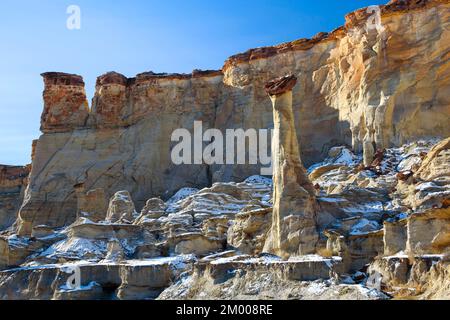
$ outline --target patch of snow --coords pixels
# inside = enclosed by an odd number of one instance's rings
[[[293,257],[288,258],[288,262],[325,262],[342,261],[342,258],[337,256],[332,257],[328,258],[323,257],[317,254],[311,254],[307,255]]]
[[[127,265],[136,266],[152,266],[168,264],[173,269],[177,270],[181,269],[185,269],[187,263],[195,262],[197,260],[196,256],[192,254],[186,255],[181,255],[170,257],[160,257],[148,259],[140,260],[128,260],[123,262]]]
[[[271,196],[272,198],[271,194],[266,194],[261,198],[261,202],[266,205],[271,205]]]
[[[327,289],[328,287],[324,282],[320,281],[312,281],[314,282],[309,282],[307,288],[307,292],[314,295],[320,295],[324,293]]]
[[[442,188],[436,185],[432,182],[426,182],[421,184],[420,184],[415,187],[415,190],[418,191],[423,191],[429,189],[431,189],[440,188],[438,189]]]
[[[240,261],[239,262],[247,264],[268,264],[280,262],[282,261],[280,257],[274,256],[261,256],[263,257],[245,259]]]
[[[10,236],[7,239],[10,246],[18,247],[22,247],[26,246],[30,244],[31,239],[27,237],[19,237],[19,236],[15,234]]]
[[[360,162],[360,158],[353,154],[349,149],[345,148],[343,148],[340,155],[332,162],[335,164],[342,164],[348,166],[352,166],[357,164]]]
[[[272,186],[272,182],[273,183],[271,178],[268,178],[263,176],[257,175],[253,175],[255,176],[251,176],[244,180],[245,183],[252,184],[264,184],[270,186]]]
[[[83,291],[87,291],[91,290],[95,287],[100,287],[100,285],[96,282],[92,281],[94,282],[90,282],[88,285],[77,287],[79,288],[72,288],[74,289],[67,287],[67,285],[66,284],[60,287],[59,290],[61,292],[72,292]]]
[[[41,256],[45,256],[50,258],[60,256],[70,256],[77,257],[81,258],[87,255],[93,255],[99,258],[104,256],[107,251],[107,245],[106,241],[98,240],[92,240],[81,238],[74,237],[60,241],[56,243],[51,246],[46,250],[39,255]]]
[[[122,239],[119,240],[119,241],[122,247],[127,255],[130,255],[134,253],[136,248],[138,245],[142,245],[144,243],[141,241],[128,241],[131,239],[124,238]]]
[[[354,225],[353,225],[349,233],[351,235],[358,235],[367,234],[368,232],[372,232],[381,229],[381,227],[378,222],[372,220],[368,220],[363,218],[358,221],[359,222]]]
[[[349,201],[344,198],[338,197],[340,198],[324,197],[319,197],[316,199],[322,202],[335,203],[336,203],[348,202]]]
[[[410,171],[414,166],[419,165],[421,164],[422,160],[419,156],[415,155],[411,155],[402,159],[397,166],[396,170],[399,172]]]
[[[391,222],[393,222],[405,219],[408,217],[408,214],[404,212],[398,214],[393,217],[386,219],[386,221]]]
[[[126,191],[118,191],[114,196],[114,200],[117,200],[127,202],[133,202]]]
[[[364,214],[371,213],[375,213],[379,212],[384,211],[384,206],[382,202],[376,201],[378,202],[370,202],[362,204],[356,204],[353,206],[349,207],[345,207],[343,210],[348,213],[360,213]]]
[[[196,193],[201,190],[196,188],[192,188],[186,187],[181,189],[172,196],[166,203],[167,205],[174,204],[189,197],[190,196]]]
[[[385,294],[382,292],[378,290],[373,288],[372,289],[361,285],[356,285],[360,292],[365,296],[369,298],[384,299],[388,299],[389,297]]]
[[[203,260],[209,260],[224,257],[222,256],[227,256],[229,257],[234,255],[236,252],[236,250],[226,250],[228,251],[224,251],[217,253],[209,255],[203,258]],[[229,256],[227,255],[231,255]]]
[[[239,200],[230,195],[223,193],[216,193],[203,191],[203,192],[189,196],[190,197],[175,204],[169,205],[167,212],[179,214],[183,214],[185,212],[206,213],[217,216],[217,215],[230,214],[237,214],[250,203],[246,200]]]
[[[418,258],[431,259],[435,259],[440,260],[444,259],[445,255],[446,254],[423,254],[419,255],[414,255],[414,257]],[[383,259],[389,260],[390,259],[396,258],[401,259],[405,259],[409,257],[405,252],[403,250],[393,255],[383,257]]]
[[[220,258],[215,260],[211,262],[211,264],[216,265],[239,261],[249,257],[248,255],[236,255],[236,256]]]
[[[362,156],[356,155],[350,150],[344,146],[339,147],[335,147],[331,149],[340,150],[340,153],[335,157],[330,157],[326,158],[323,162],[321,162],[314,164],[307,169],[308,174],[309,174],[316,169],[328,165],[342,165],[351,167],[359,164],[362,160]]]
[[[307,255],[294,257],[290,257],[287,261],[282,260],[280,257],[272,255],[264,255],[260,257],[251,257],[247,255],[236,255],[236,256],[220,258],[213,261],[210,263],[215,265],[235,262],[249,264],[273,264],[285,263],[318,262],[324,262],[330,266],[335,261],[340,261],[343,259],[340,257],[325,258],[319,255],[315,254],[310,254],[312,255]]]

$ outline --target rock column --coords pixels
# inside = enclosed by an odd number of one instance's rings
[[[300,158],[300,151],[295,127],[294,114],[292,108],[292,90],[297,80],[295,76],[286,76],[270,81],[266,86],[266,91],[269,95],[273,104],[274,132],[272,144],[273,178],[273,203],[272,226],[266,241],[264,251],[279,255],[284,258],[294,255],[301,255],[315,252],[315,248],[318,238],[315,219],[316,203],[314,187],[308,178]]]
[[[45,87],[43,95],[44,103],[44,110],[41,116],[41,131],[44,133],[69,132],[77,128],[81,128],[85,126],[89,115],[89,108],[85,92],[83,77],[78,75],[54,72],[42,73]]]

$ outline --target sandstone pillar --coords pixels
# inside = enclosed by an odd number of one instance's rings
[[[89,113],[89,108],[85,92],[83,77],[78,75],[54,72],[42,73],[45,87],[43,95],[44,101],[44,110],[41,116],[41,130],[43,133],[64,132],[68,132],[81,127],[85,126]]]
[[[371,165],[374,159],[375,151],[375,147],[374,149],[373,143],[370,139],[370,138],[366,136],[364,139],[363,144],[363,162],[365,167],[367,167]]]
[[[313,253],[318,239],[315,220],[316,204],[314,187],[308,178],[300,158],[300,151],[295,128],[294,115],[292,108],[292,89],[297,81],[295,76],[286,76],[269,82],[266,86],[266,91],[269,95],[273,104],[274,132],[272,144],[273,178],[273,204],[272,225],[265,246],[264,251],[276,254],[285,258],[292,255]]]
[[[97,78],[96,87],[96,91],[93,100],[92,113],[95,118],[97,127],[100,128],[111,128],[124,126],[128,124],[126,120],[127,118],[127,114],[132,114],[131,110],[127,110],[127,88],[129,81],[126,77],[121,74],[114,72],[109,72]]]

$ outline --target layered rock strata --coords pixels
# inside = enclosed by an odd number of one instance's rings
[[[190,75],[143,73],[131,79],[114,72],[99,77],[91,109],[87,104],[81,76],[59,73],[44,73],[44,110],[41,124],[43,135],[33,145],[31,174],[27,180],[21,169],[7,167],[0,188],[14,191],[13,200],[17,200],[29,181],[16,226],[0,233],[0,270],[0,297],[7,299],[106,299],[201,298],[206,296],[219,299],[234,298],[387,298],[378,289],[388,291],[391,295],[424,298],[448,298],[449,204],[449,70],[449,2],[442,0],[394,1],[380,7],[382,28],[369,27],[373,18],[366,8],[349,14],[345,26],[330,33],[321,33],[309,40],[299,40],[273,47],[255,49],[230,58],[221,71],[195,71]],[[254,176],[241,183],[234,183],[260,170],[260,165],[211,164],[174,165],[169,156],[176,142],[170,140],[173,129],[184,128],[193,135],[193,121],[201,120],[204,129],[215,127],[223,131],[230,128],[270,128],[274,127],[273,108],[263,88],[268,79],[292,73],[299,81],[298,87],[290,76],[269,86],[276,106],[282,109],[292,104],[288,125],[278,129],[286,148],[275,159],[295,154],[286,167],[287,176],[277,169],[274,181],[281,194],[272,193],[270,179]],[[83,281],[80,288],[73,290],[66,287],[67,269],[80,266]],[[318,253],[282,260],[292,254],[314,251]],[[278,253],[283,257],[262,253],[265,245]],[[318,214],[312,219],[316,210],[307,210],[309,202],[317,205]],[[308,178],[296,158],[308,166]],[[372,278],[379,286],[369,290]],[[282,221],[290,212],[301,213]],[[295,152],[295,140],[302,146]],[[279,228],[270,228],[272,219]],[[12,209],[6,215],[15,217]]]
[[[167,201],[156,198],[150,198],[138,215],[127,191],[118,192],[106,206],[101,200],[102,190],[85,191],[78,185],[79,193],[87,195],[104,210],[103,218],[90,214],[97,211],[81,201],[80,215],[75,223],[65,228],[57,229],[42,225],[34,227],[32,238],[6,234],[0,237],[0,268],[6,270],[0,273],[0,296],[6,299],[30,298],[55,299],[143,299],[205,298],[226,299],[242,298],[265,299],[273,297],[313,299],[387,299],[380,289],[395,297],[440,298],[448,297],[448,211],[448,185],[444,183],[448,174],[447,142],[443,141],[421,141],[385,150],[378,173],[362,165],[363,154],[354,154],[345,147],[334,147],[325,161],[308,168],[315,190],[320,213],[318,217],[320,238],[317,245],[317,254],[298,256],[287,259],[261,251],[270,235],[273,196],[271,180],[260,176],[251,177],[240,183],[217,183],[206,189],[183,188]],[[69,289],[64,283],[69,275],[62,271],[79,264],[83,280],[80,289]],[[399,179],[398,174],[409,170],[414,171],[406,181]],[[407,207],[411,194],[416,199],[417,207]],[[407,182],[409,187],[400,187]]]
[[[447,93],[449,89],[449,38],[448,25],[450,10],[448,1],[439,0],[416,1],[394,1],[380,7],[382,31],[368,27],[373,18],[366,8],[347,15],[345,26],[328,33],[321,33],[311,39],[302,39],[272,47],[257,48],[229,58],[221,71],[195,71],[190,75],[143,73],[131,79],[114,72],[99,77],[91,109],[87,105],[83,82],[80,76],[58,73],[44,73],[44,109],[41,126],[44,133],[37,142],[29,189],[21,211],[19,224],[21,234],[30,234],[35,225],[59,226],[75,221],[78,201],[73,186],[84,183],[86,190],[104,188],[107,199],[122,189],[128,189],[139,211],[151,196],[169,197],[182,186],[204,187],[216,181],[237,181],[259,172],[261,165],[200,164],[175,166],[169,157],[174,144],[170,138],[175,129],[184,128],[193,133],[194,120],[203,121],[203,128],[232,129],[273,128],[272,107],[263,89],[268,80],[289,73],[297,76],[300,89],[293,89],[293,109],[298,139],[302,146],[301,156],[307,166],[324,158],[331,146],[349,144],[358,152],[364,149],[367,166],[373,152],[424,137],[445,137],[450,135],[449,122],[450,104]]]
[[[0,165],[0,231],[8,228],[17,220],[17,213],[22,203],[26,187],[28,183],[28,177],[30,170],[30,166],[23,167],[15,166],[6,166]]]
[[[315,218],[317,207],[313,185],[309,180],[300,158],[300,149],[298,144],[292,106],[292,90],[296,83],[296,77],[291,75],[272,80],[266,86],[266,91],[270,97],[273,104],[274,132],[272,140],[273,184],[273,206],[271,232],[263,250],[285,257],[297,254],[306,254],[314,252],[318,236]]]

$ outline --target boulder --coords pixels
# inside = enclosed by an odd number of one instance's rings
[[[103,188],[94,189],[84,193],[84,188],[79,188],[77,193],[78,203],[78,217],[82,217],[87,218],[95,222],[104,221],[106,217],[108,210],[108,203],[106,194]]]
[[[262,253],[270,227],[272,208],[263,209],[239,213],[235,218],[231,226],[228,231],[228,236],[227,241],[228,245],[246,254],[255,255]]]
[[[189,254],[204,255],[222,250],[224,249],[225,245],[225,241],[220,239],[207,237],[201,233],[184,233],[167,239],[175,254]]]
[[[107,212],[106,221],[111,222],[124,222],[131,223],[136,217],[136,213],[134,204],[128,191],[119,191],[111,198]]]

